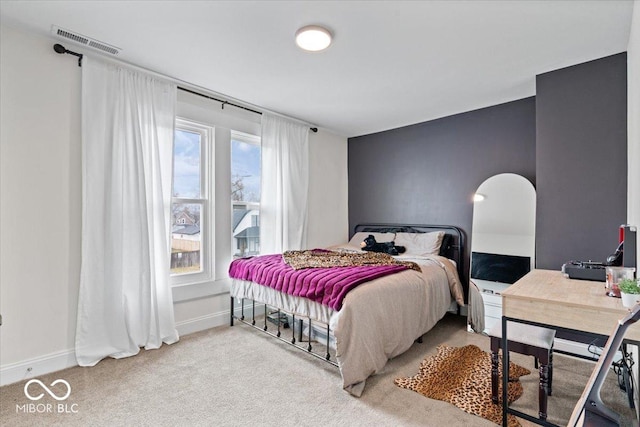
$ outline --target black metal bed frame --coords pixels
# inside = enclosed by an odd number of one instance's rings
[[[269,305],[264,303],[264,318],[261,325],[256,324],[256,301],[250,299],[251,319],[245,319],[245,298],[240,299],[240,317],[235,314],[236,307],[235,298],[230,296],[230,326],[234,326],[234,321],[236,320],[301,350],[338,368],[338,363],[331,358],[330,348],[330,342],[332,335],[329,325],[307,317],[301,316],[286,312],[274,306],[276,333],[272,332],[269,328]],[[394,232],[423,233],[435,231],[444,231],[445,235],[440,250],[440,255],[455,260],[460,279],[463,275],[463,260],[465,236],[463,230],[458,227],[450,225],[389,224],[379,223],[357,224],[354,228],[354,234],[358,232]],[[313,321],[326,326],[326,341],[324,345],[326,351],[324,355],[313,351],[312,341]],[[289,329],[289,323],[281,321],[283,315],[291,318],[291,339],[284,338],[282,329]],[[303,332],[305,318],[307,323],[309,332],[307,341],[304,341]],[[298,323],[298,335],[296,338],[296,319]],[[421,343],[423,337],[419,337],[416,341]],[[306,347],[300,344],[306,342]]]
[[[358,232],[388,232],[397,233],[401,232],[410,233],[424,233],[438,231],[444,231],[445,235],[441,246],[439,255],[446,257],[455,261],[457,270],[461,283],[465,280],[464,275],[464,262],[465,234],[461,228],[451,225],[408,224],[378,223],[365,223],[354,226],[354,234]]]
[[[304,351],[313,356],[337,367],[339,363],[331,359],[330,348],[331,333],[329,325],[326,325],[326,344],[325,342],[326,353],[323,355],[313,351],[312,341],[313,325],[312,318],[297,316],[295,314],[286,312],[274,306],[276,317],[275,315],[276,333],[272,332],[268,327],[269,316],[268,309],[268,305],[264,303],[264,317],[262,326],[256,324],[256,303],[253,299],[250,306],[252,314],[250,320],[246,320],[245,315],[245,299],[240,299],[241,303],[241,314],[239,317],[235,315],[235,299],[232,295],[230,298],[230,326],[234,326],[234,320],[237,320],[299,349]],[[303,332],[305,318],[309,329],[308,340],[304,342]],[[289,339],[283,337],[281,329],[291,329],[291,338]],[[283,314],[292,319],[291,324],[286,321],[281,320]],[[298,323],[298,334],[296,338],[296,319]],[[306,347],[298,343],[306,342]],[[316,321],[315,322],[323,324],[322,322]]]

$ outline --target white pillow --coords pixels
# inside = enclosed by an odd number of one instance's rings
[[[437,255],[439,254],[444,234],[443,230],[438,232],[420,233],[396,233],[395,238],[395,245],[400,246],[404,246],[406,249],[405,255],[416,255],[420,256]]]
[[[373,235],[378,243],[394,241],[395,233],[366,232],[356,232],[349,242],[349,246],[354,246],[360,248],[361,246],[361,242],[370,235]]]

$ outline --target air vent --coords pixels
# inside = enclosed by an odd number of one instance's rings
[[[90,40],[88,45],[91,47],[116,55],[120,52],[117,48],[107,45],[103,43],[97,42],[93,40]]]
[[[113,46],[68,30],[52,25],[52,34],[57,37],[72,41],[72,42],[108,53],[114,55],[118,55],[121,50],[120,48]]]

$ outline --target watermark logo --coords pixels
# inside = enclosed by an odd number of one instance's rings
[[[67,390],[65,394],[61,397],[57,396],[53,391],[38,379],[32,379],[25,384],[24,389],[24,393],[27,398],[33,401],[40,400],[44,395],[44,393],[41,393],[35,397],[30,394],[28,389],[30,385],[34,383],[37,384],[53,398],[59,401],[66,400],[70,396],[71,392],[71,386],[66,380],[58,379],[49,385],[53,387],[58,384],[61,383],[65,385]]]
[[[45,397],[45,392],[52,398],[59,402],[67,400],[71,394],[71,386],[65,379],[58,379],[54,381],[48,386],[38,379],[31,379],[24,385],[24,394],[26,398],[32,401],[39,401]],[[78,413],[78,404],[74,403],[26,403],[24,404],[16,404],[16,413],[40,414],[44,413],[65,414]],[[64,387],[57,385],[61,383]],[[40,394],[36,394],[39,390]]]

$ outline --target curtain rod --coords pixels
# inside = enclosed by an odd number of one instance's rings
[[[225,105],[228,105],[246,110],[247,111],[261,115],[263,114],[262,112],[240,105],[224,100],[220,99],[201,93],[182,87],[178,86],[178,89],[189,93],[209,99],[215,101],[222,103],[222,108],[223,110]],[[310,130],[314,133],[318,131],[318,127],[310,127]]]
[[[238,108],[243,109],[250,112],[261,115],[264,114],[260,111],[256,110],[237,104],[224,100],[220,99],[198,92],[179,86],[177,86],[177,89],[221,103],[223,110],[225,105],[229,105]],[[82,67],[83,54],[71,51],[67,49],[60,44],[54,44],[53,48],[56,53],[63,54],[69,54],[78,57],[78,66]],[[310,127],[310,130],[315,133],[317,133],[318,129],[317,127]]]

